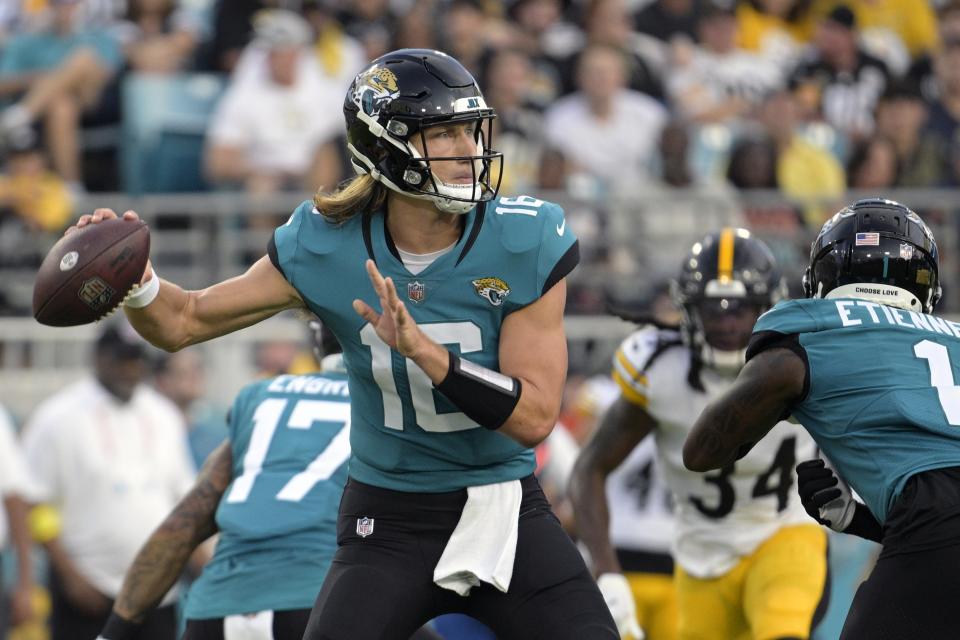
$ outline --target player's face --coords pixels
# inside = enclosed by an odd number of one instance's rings
[[[715,349],[723,351],[735,351],[746,348],[752,333],[753,327],[760,313],[760,306],[734,299],[710,298],[700,303],[697,307],[707,343]]]
[[[446,123],[423,129],[422,141],[419,136],[412,136],[412,143],[423,156],[430,157],[451,157],[476,156],[478,152],[477,140],[479,121]],[[431,161],[430,165],[435,178],[447,184],[471,184],[476,181],[480,174],[480,161],[460,160]]]

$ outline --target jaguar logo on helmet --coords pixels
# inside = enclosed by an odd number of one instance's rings
[[[383,67],[373,67],[356,78],[354,92],[354,101],[367,115],[376,116],[387,105],[399,95],[399,87],[396,75],[390,70]]]
[[[510,294],[511,290],[505,281],[499,278],[493,277],[488,277],[471,281],[477,294],[488,301],[492,306],[501,306],[506,296]]]

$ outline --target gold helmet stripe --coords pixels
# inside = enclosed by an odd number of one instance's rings
[[[732,279],[733,275],[735,236],[735,229],[727,227],[721,231],[719,240],[718,259],[718,278],[720,282],[726,282]]]

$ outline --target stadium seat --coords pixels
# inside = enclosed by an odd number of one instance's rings
[[[207,189],[202,170],[202,153],[205,134],[210,116],[225,87],[226,77],[217,74],[193,73],[169,75],[132,74],[124,81],[122,98],[124,107],[123,136],[121,148],[121,170],[123,189],[131,194],[202,191]]]

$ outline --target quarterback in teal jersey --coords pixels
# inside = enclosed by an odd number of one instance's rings
[[[340,505],[338,549],[311,616],[306,638],[403,638],[437,614],[460,610],[481,619],[502,638],[616,638],[618,634],[605,604],[578,551],[560,527],[534,477],[533,447],[550,433],[558,416],[567,362],[563,317],[567,276],[578,262],[578,244],[559,207],[531,196],[497,197],[501,155],[492,149],[492,112],[471,75],[452,57],[434,50],[399,50],[375,60],[355,78],[344,100],[348,152],[358,175],[333,193],[321,193],[297,209],[270,239],[268,254],[241,276],[191,293],[157,276],[148,262],[139,290],[124,303],[133,326],[157,347],[175,349],[241,329],[287,308],[307,308],[317,314],[341,342],[352,396],[350,476]],[[80,219],[78,227],[117,215],[102,209]]]
[[[887,199],[860,200],[828,220],[813,245],[804,284],[808,299],[781,303],[758,319],[747,355],[748,361],[732,388],[705,408],[684,446],[684,463],[697,472],[720,467],[746,452],[781,418],[790,414],[809,431],[840,474],[866,502],[858,503],[833,472],[818,461],[798,465],[799,486],[805,505],[822,524],[884,544],[875,569],[855,595],[841,638],[954,638],[960,628],[960,615],[953,601],[960,590],[960,389],[955,382],[956,363],[960,362],[960,325],[931,314],[940,297],[937,245],[928,227],[909,208]]]

